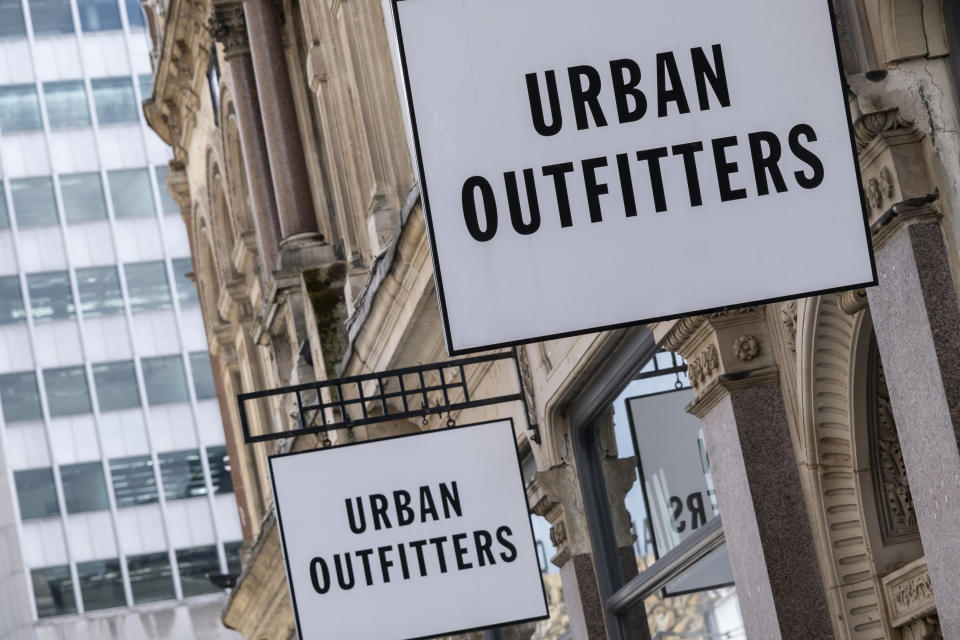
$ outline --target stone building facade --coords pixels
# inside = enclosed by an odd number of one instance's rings
[[[672,570],[665,562],[637,566],[638,519],[623,502],[636,483],[636,459],[618,438],[616,407],[625,390],[675,352],[689,364],[664,374],[692,390],[688,411],[702,421],[723,525],[705,531],[675,558],[680,564],[727,544],[745,636],[752,639],[809,638],[881,639],[960,638],[960,295],[960,115],[957,102],[960,11],[950,0],[834,0],[880,282],[877,287],[518,347],[517,356],[536,430],[517,432],[532,513],[548,521],[562,588],[562,631],[553,635],[545,627],[502,630],[497,637],[648,638],[665,619],[651,600]],[[187,224],[244,535],[243,571],[222,616],[225,625],[254,640],[296,637],[265,458],[272,453],[442,426],[443,418],[379,426],[270,444],[244,445],[234,398],[239,393],[436,361],[445,359],[428,243],[411,152],[389,4],[363,0],[147,0],[156,76],[152,97],[143,105],[149,123],[174,150],[167,185]],[[250,413],[252,429],[261,432],[289,430],[296,414],[279,402]],[[471,381],[479,390],[515,385],[513,369],[495,364]],[[686,637],[710,637],[709,624],[685,628]]]

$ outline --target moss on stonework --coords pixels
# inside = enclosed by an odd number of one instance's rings
[[[312,307],[320,340],[320,345],[328,375],[334,374],[347,346],[347,337],[345,325],[347,315],[344,290],[347,266],[343,263],[336,263],[326,268],[303,271],[303,277],[307,295]]]

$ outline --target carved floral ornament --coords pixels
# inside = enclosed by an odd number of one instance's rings
[[[893,198],[895,191],[892,173],[888,167],[884,167],[881,171],[878,177],[871,178],[868,182],[866,190],[866,195],[871,208],[875,210],[881,210],[885,202]]]
[[[698,386],[707,380],[720,367],[719,355],[715,346],[711,344],[698,355],[688,362],[688,376],[691,382],[694,386]]]
[[[752,360],[759,354],[760,348],[759,343],[755,337],[751,335],[745,335],[737,338],[733,344],[733,352],[741,361],[748,361]]]
[[[212,37],[223,45],[225,57],[229,58],[235,55],[247,53],[249,50],[245,21],[242,6],[238,3],[218,6],[208,22],[208,26]]]
[[[872,140],[882,133],[911,126],[910,122],[901,117],[898,109],[893,109],[864,115],[855,122],[854,129],[857,149],[860,153],[867,147]]]

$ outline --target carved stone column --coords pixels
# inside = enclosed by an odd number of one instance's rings
[[[929,156],[929,145],[923,134],[900,119],[894,110],[865,116],[857,123],[863,179],[870,204],[879,286],[869,289],[867,293],[921,535],[944,637],[960,638],[960,477],[960,309],[936,197],[936,186]]]
[[[835,637],[823,581],[816,559],[814,537],[807,512],[771,340],[763,308],[748,309],[680,320],[655,330],[666,348],[687,358],[696,399],[687,409],[702,421],[730,559],[747,636],[767,640],[808,640]]]

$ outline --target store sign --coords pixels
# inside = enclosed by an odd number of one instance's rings
[[[456,353],[747,304],[872,284],[876,281],[829,1],[667,0],[393,0],[439,295],[449,352]]]
[[[693,392],[688,389],[626,399],[627,410],[638,453],[642,485],[656,556],[661,557],[699,530],[719,513],[701,428],[700,421],[684,410],[693,399]],[[732,572],[725,545],[698,562],[665,587],[669,595],[705,590],[733,584]]]
[[[278,520],[298,628],[301,639],[368,640],[425,638],[543,618],[548,614],[517,455],[512,420],[500,421],[271,457],[270,462]]]

